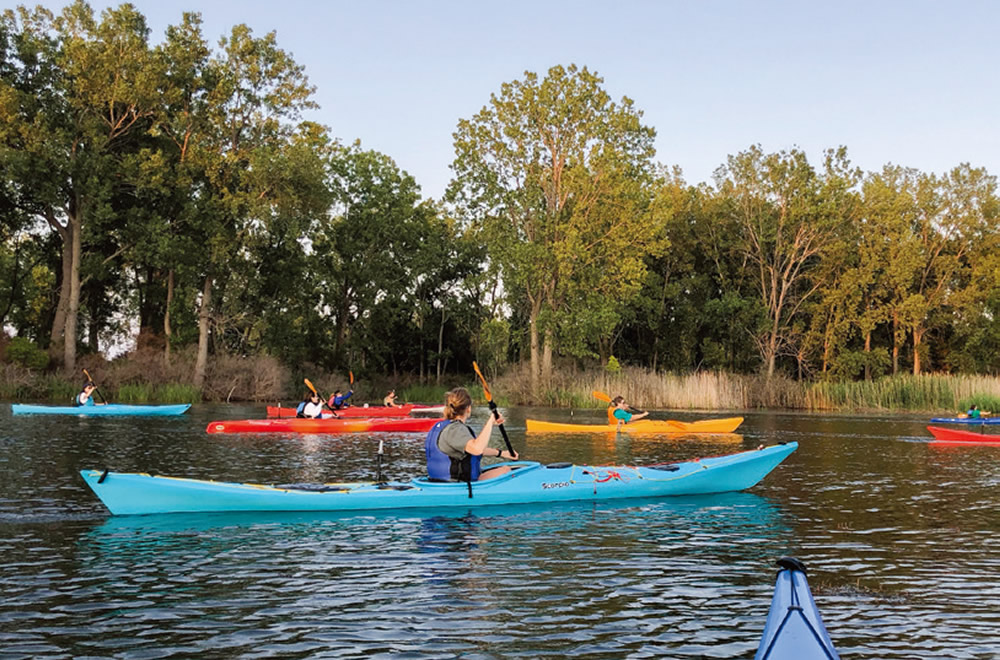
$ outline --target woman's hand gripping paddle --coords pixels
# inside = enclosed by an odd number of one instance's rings
[[[334,417],[338,417],[335,410],[330,407],[328,403],[326,398],[319,394],[317,390],[308,378],[304,378],[304,383],[313,394],[320,398],[326,408],[330,410]]]
[[[83,373],[87,378],[90,384],[94,384],[95,390],[105,404],[109,403],[108,401],[101,391],[97,387],[89,373],[86,369],[82,369]]]
[[[500,416],[495,403],[492,398],[487,382],[479,369],[477,363],[473,360],[473,367],[481,382],[486,400],[495,420],[498,420]],[[498,424],[499,428],[506,445],[508,451],[511,456],[516,456],[503,424]]]

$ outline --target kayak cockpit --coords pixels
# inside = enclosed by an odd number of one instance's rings
[[[508,482],[513,479],[543,467],[540,463],[532,461],[515,461],[499,463],[483,467],[482,472],[485,473],[492,469],[499,467],[510,467],[511,471],[503,475],[483,480],[472,482],[473,486],[477,488]],[[412,480],[413,487],[422,488],[453,488],[458,485],[464,487],[468,484],[463,481],[445,481],[433,480],[428,477],[419,477]]]

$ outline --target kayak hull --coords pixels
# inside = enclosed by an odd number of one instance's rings
[[[825,659],[838,660],[839,656],[826,630],[810,590],[802,564],[794,559],[784,558],[778,562],[782,569],[777,575],[774,593],[761,640],[754,660],[800,660]]]
[[[374,406],[370,407],[358,406],[352,406],[334,411],[339,418],[351,417],[408,417],[413,409],[412,403],[401,407],[394,407]],[[267,417],[279,417],[283,418],[296,416],[296,408],[287,407],[267,406]],[[333,418],[329,412],[325,410],[324,415],[329,415],[329,418]]]
[[[427,432],[440,419],[432,418],[351,418],[309,419],[292,417],[286,418],[212,421],[206,428],[206,433],[298,433],[319,434],[369,432]]]
[[[660,434],[671,433],[732,433],[743,421],[742,417],[709,419],[690,422],[650,420],[644,419],[623,425],[598,424],[594,425],[550,422],[530,419],[526,420],[526,427],[528,432],[589,433],[607,432],[652,433]]]
[[[164,405],[136,405],[114,404],[86,406],[50,406],[19,404],[12,404],[12,414],[16,415],[27,414],[52,414],[86,416],[169,416],[182,414],[188,410],[191,404]]]
[[[942,443],[963,444],[987,444],[1000,445],[1000,435],[990,435],[970,431],[940,427],[928,426],[927,428],[934,437],[934,442]]]
[[[795,442],[741,453],[662,466],[640,467],[596,467],[561,464],[548,466],[533,462],[512,462],[510,473],[471,484],[472,494],[469,498],[469,484],[457,482],[432,482],[425,478],[385,484],[363,483],[324,484],[320,487],[278,486],[211,481],[81,469],[83,479],[113,515],[128,515],[191,512],[238,512],[350,511],[413,508],[469,507],[704,494],[744,490],[759,482],[798,447]]]
[[[971,424],[972,425],[989,425],[1000,424],[1000,416],[995,417],[983,417],[975,418],[965,417],[943,418],[932,418],[930,421],[934,423]]]

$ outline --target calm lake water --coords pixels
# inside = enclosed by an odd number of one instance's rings
[[[378,436],[207,435],[208,421],[262,416],[263,406],[199,406],[180,418],[113,419],[13,416],[3,404],[0,419],[0,658],[77,657],[155,658],[300,657],[670,657],[747,658],[755,651],[770,602],[777,557],[794,554],[807,564],[811,586],[833,641],[844,658],[1000,658],[1000,447],[940,447],[928,445],[924,418],[751,413],[737,434],[716,437],[525,435],[524,418],[570,420],[568,410],[509,409],[507,426],[516,449],[532,460],[643,464],[725,453],[781,441],[798,441],[801,447],[759,485],[745,493],[614,503],[456,510],[444,515],[391,514],[363,515],[178,515],[112,518],[84,484],[77,470],[95,468],[266,483],[372,479]],[[416,476],[424,467],[421,435],[385,435],[387,475],[395,480]],[[575,411],[573,421],[599,422],[603,411]],[[693,419],[699,415],[675,412],[672,418]],[[486,410],[478,410],[472,424],[480,425]]]

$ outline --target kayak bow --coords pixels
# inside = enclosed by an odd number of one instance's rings
[[[774,593],[761,640],[754,660],[817,660],[822,659],[839,660],[839,656],[824,626],[808,585],[804,564],[796,559],[785,556],[776,562],[781,569],[777,575]]]
[[[926,427],[934,437],[933,443],[972,444],[1000,444],[1000,435],[994,434],[990,435],[986,434],[963,430],[931,426]]]
[[[638,467],[626,466],[597,467],[566,464],[547,465],[523,461],[504,463],[513,469],[507,474],[476,482],[432,482],[424,476],[403,482],[375,483],[334,483],[318,485],[266,485],[211,481],[83,469],[80,475],[113,515],[122,515],[188,512],[234,512],[349,511],[412,508],[463,507],[707,494],[743,490],[755,485],[798,447],[796,442],[728,455],[659,466]]]

